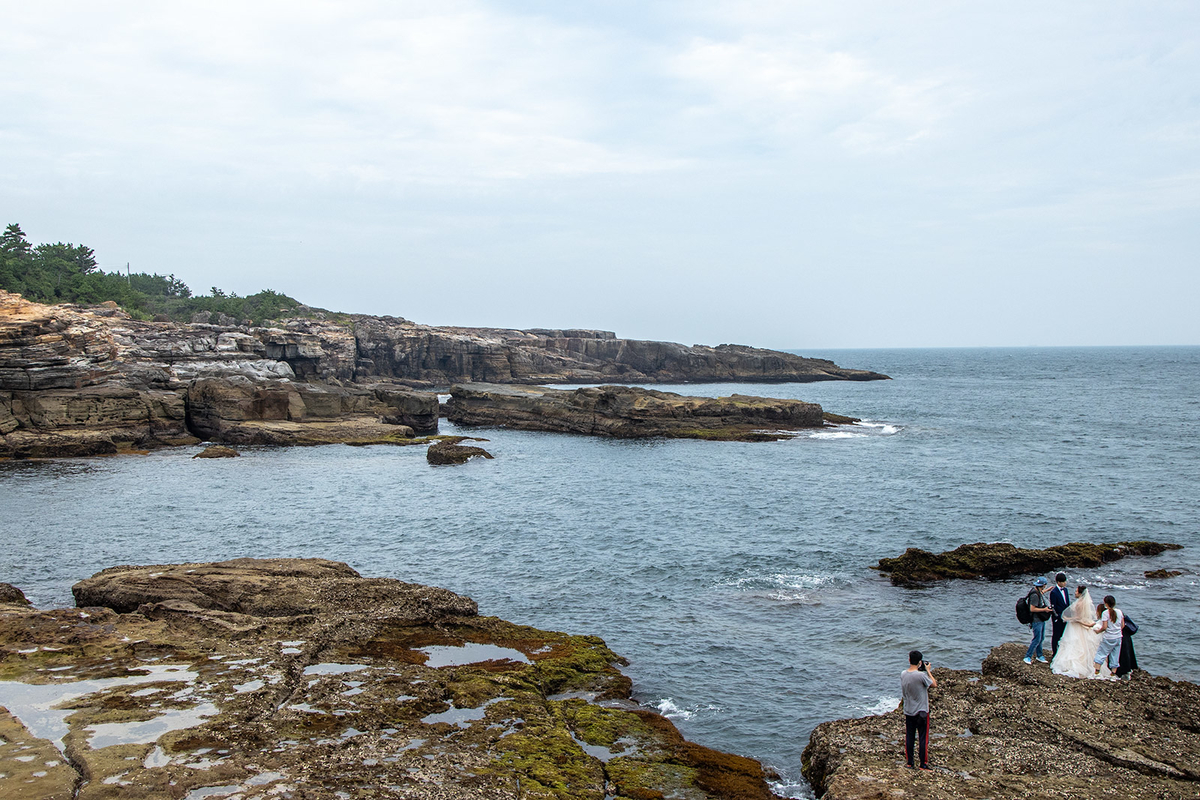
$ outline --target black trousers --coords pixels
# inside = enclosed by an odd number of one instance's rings
[[[1058,651],[1058,644],[1065,630],[1066,622],[1058,617],[1052,620],[1052,638],[1051,649],[1056,655]]]
[[[914,748],[914,739],[919,738],[919,748],[920,766],[928,766],[928,746],[929,716],[927,712],[919,712],[914,715],[905,715],[906,725],[906,736],[905,753],[908,766],[915,766],[913,758]]]

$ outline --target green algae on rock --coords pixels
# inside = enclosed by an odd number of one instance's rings
[[[917,585],[945,579],[1004,578],[1016,575],[1042,573],[1061,568],[1095,567],[1129,556],[1153,556],[1168,550],[1182,549],[1182,545],[1142,541],[1109,544],[1071,543],[1042,550],[1022,549],[1007,543],[986,543],[964,544],[954,550],[936,554],[917,548],[908,548],[902,556],[895,558],[882,558],[874,568],[890,575],[893,585]]]
[[[0,607],[0,768],[20,793],[6,797],[179,798],[223,791],[244,797],[327,798],[342,792],[364,798],[755,798],[770,798],[760,764],[687,742],[668,720],[631,702],[629,679],[616,668],[623,661],[598,638],[546,631],[478,615],[474,601],[445,590],[360,575],[345,564],[317,559],[238,559],[230,562],[110,568],[74,586],[79,608],[41,611],[14,604]],[[30,693],[45,705],[60,707],[52,733],[31,720]]]

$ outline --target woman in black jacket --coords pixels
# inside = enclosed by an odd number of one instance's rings
[[[1118,677],[1126,677],[1134,670],[1138,669],[1132,638],[1138,627],[1126,616],[1123,625],[1118,667],[1115,673]]]

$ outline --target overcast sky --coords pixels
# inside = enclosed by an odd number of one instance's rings
[[[429,324],[604,328],[625,337],[789,348],[1200,343],[1200,3],[728,2],[537,1],[337,2],[63,2],[5,3],[0,40],[0,224],[19,222],[33,242],[64,240],[94,247],[102,266],[177,275],[199,293],[213,285],[245,295],[267,287],[331,309],[400,316]]]

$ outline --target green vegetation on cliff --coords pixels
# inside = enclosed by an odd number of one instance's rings
[[[288,296],[267,289],[245,297],[213,287],[208,295],[194,296],[188,286],[173,275],[109,272],[100,270],[92,248],[62,242],[32,245],[18,224],[9,224],[0,237],[0,289],[21,294],[28,300],[49,304],[68,303],[91,305],[112,301],[136,318],[166,317],[174,321],[189,321],[197,312],[210,312],[241,320],[250,319],[256,324],[296,313],[302,304]]]

